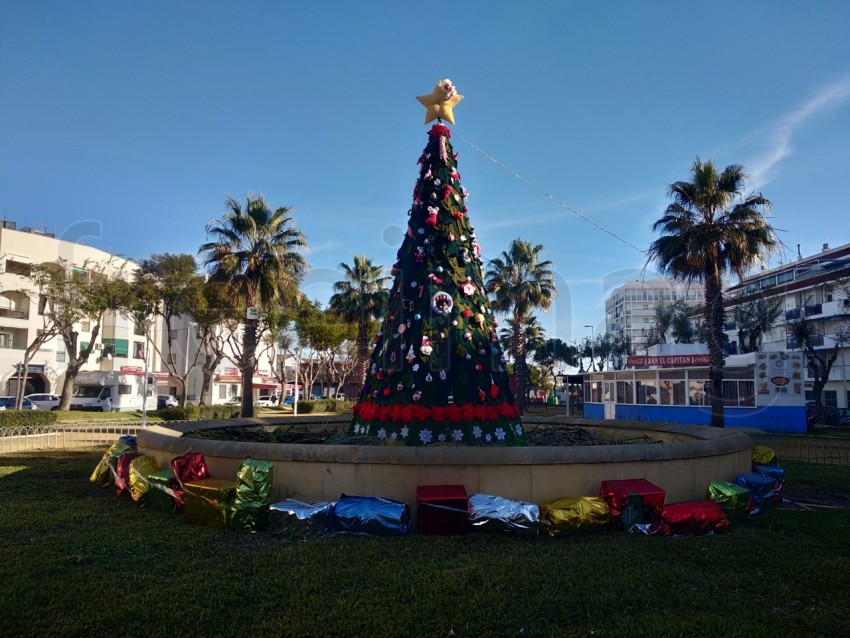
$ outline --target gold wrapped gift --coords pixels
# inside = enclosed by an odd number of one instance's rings
[[[145,496],[149,489],[149,482],[148,477],[160,469],[155,459],[149,456],[143,455],[132,460],[130,464],[129,475],[129,488],[132,499],[137,502]]]
[[[775,451],[771,448],[759,445],[753,448],[751,455],[753,464],[760,465],[776,465],[778,463]]]
[[[608,523],[610,510],[606,502],[598,497],[564,497],[544,503],[540,508],[540,525],[552,538],[600,529]]]
[[[89,480],[99,487],[108,487],[114,485],[114,472],[116,459],[122,454],[126,452],[132,451],[136,448],[119,439],[106,451],[92,473]]]
[[[188,522],[219,527],[229,522],[233,500],[235,496],[237,484],[231,480],[211,478],[198,481],[184,483],[185,494],[184,517]]]

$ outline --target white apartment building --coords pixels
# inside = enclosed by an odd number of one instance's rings
[[[633,351],[638,354],[646,349],[647,340],[655,318],[656,303],[668,304],[682,300],[694,307],[704,302],[704,286],[699,283],[689,283],[660,278],[650,280],[639,280],[628,282],[613,290],[605,302],[605,324],[607,332],[631,340]]]
[[[850,243],[833,248],[824,243],[822,251],[804,259],[799,253],[796,260],[748,277],[726,291],[725,296],[727,334],[734,351],[738,344],[738,328],[733,321],[735,305],[759,298],[781,298],[784,303],[784,317],[763,339],[761,351],[795,350],[799,347],[787,333],[786,322],[804,316],[815,322],[820,333],[819,344],[826,349],[834,347],[836,326],[850,322],[850,299],[833,285],[842,280],[850,281]],[[835,408],[850,407],[850,347],[841,347],[832,368],[829,380],[823,394],[824,405]],[[806,399],[811,399],[812,381],[808,369],[806,375]]]
[[[20,380],[26,383],[26,393],[60,393],[68,360],[63,339],[59,337],[45,343],[30,362],[27,379],[19,379],[19,366],[22,362],[24,351],[43,327],[43,318],[39,311],[39,297],[28,274],[32,265],[62,259],[82,272],[88,265],[95,264],[130,278],[137,267],[132,262],[92,247],[56,238],[53,234],[33,228],[17,229],[14,222],[4,221],[0,223],[0,394],[13,395]],[[125,317],[114,313],[107,313],[103,320],[95,348],[83,370],[88,371],[121,372],[125,374],[142,375],[144,367],[144,330]],[[82,321],[78,327],[80,344],[88,343],[92,337],[90,321]],[[160,363],[155,353],[151,352],[148,370],[160,370]],[[159,339],[162,327],[156,321],[150,330],[150,339]]]

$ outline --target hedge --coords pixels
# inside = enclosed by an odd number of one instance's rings
[[[184,406],[172,406],[156,411],[157,416],[161,417],[165,421],[202,420],[209,420],[226,419],[238,417],[241,409],[237,406],[212,405],[214,406],[199,406],[192,404],[188,404]]]
[[[55,411],[45,410],[0,410],[0,427],[9,427],[44,426],[56,423],[58,416]]]
[[[316,400],[298,401],[298,410],[299,414],[309,414],[315,412],[343,412],[349,410],[353,404],[350,402],[333,399],[320,399]]]

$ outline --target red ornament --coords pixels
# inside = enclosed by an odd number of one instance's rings
[[[493,383],[490,388],[490,394],[492,398],[497,398],[499,394],[499,389],[497,385]]]
[[[484,369],[483,368],[482,364],[479,363],[475,365],[475,370],[479,372],[480,372]]]
[[[386,388],[385,390],[384,388],[383,395],[386,396],[390,396],[391,392],[390,388]]]
[[[486,397],[486,393],[483,390],[479,389],[478,394],[479,399],[482,403],[484,401]]]

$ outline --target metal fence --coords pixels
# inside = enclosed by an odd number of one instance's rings
[[[749,433],[755,445],[763,445],[773,449],[776,453],[780,463],[785,460],[810,462],[820,464],[850,466],[850,439],[844,438],[831,438],[824,436],[776,436],[765,434]]]
[[[91,447],[96,447],[111,444],[122,435],[135,435],[142,427],[135,421],[134,423],[114,423],[107,425],[83,426],[65,426],[59,425],[0,428],[0,454],[19,452],[33,450],[65,449]]]

